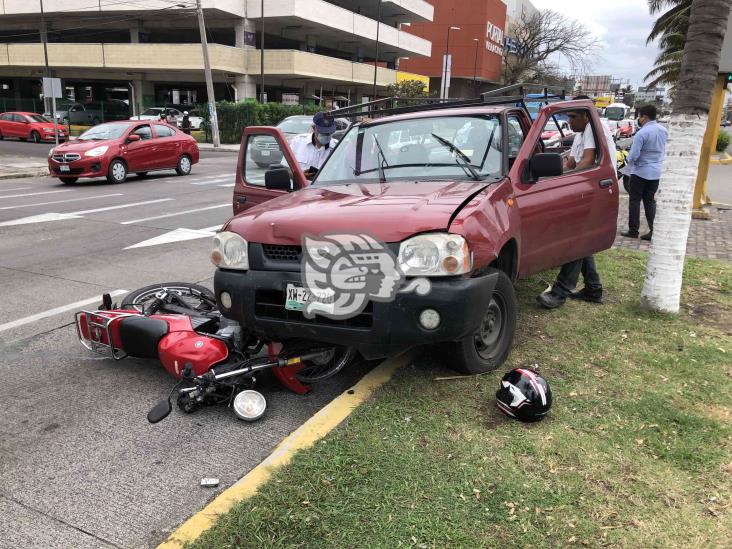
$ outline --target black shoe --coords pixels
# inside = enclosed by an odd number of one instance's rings
[[[653,232],[651,231],[641,236],[640,239],[644,241],[651,241]]]
[[[626,232],[621,232],[621,236],[631,238],[637,238],[639,237],[639,233],[635,232],[636,233],[629,231],[624,231]]]
[[[580,290],[576,290],[572,292],[569,296],[570,298],[575,299],[581,300],[593,303],[602,303],[603,289],[591,289],[584,287]]]
[[[564,297],[558,296],[550,292],[544,292],[546,293],[539,294],[536,298],[537,302],[542,306],[548,309],[555,309],[561,306],[565,303],[566,299]]]

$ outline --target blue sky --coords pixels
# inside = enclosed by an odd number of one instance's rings
[[[602,44],[601,56],[594,61],[590,74],[610,74],[616,78],[629,79],[634,86],[643,85],[643,78],[651,69],[658,50],[655,44],[646,45],[646,38],[653,24],[655,18],[649,15],[647,4],[644,0],[610,0],[601,2],[596,0],[531,0],[537,8],[556,11],[582,22],[588,29]]]

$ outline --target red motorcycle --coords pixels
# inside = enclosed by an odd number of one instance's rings
[[[171,282],[141,288],[127,295],[117,307],[107,293],[103,297],[103,304],[96,311],[80,311],[76,313],[77,334],[82,345],[90,350],[118,360],[128,357],[158,359],[172,376],[179,380],[166,399],[157,404],[148,414],[148,421],[155,423],[167,417],[172,409],[171,400],[177,389],[177,405],[188,414],[205,405],[225,403],[233,408],[235,414],[242,420],[255,421],[263,415],[266,408],[266,398],[253,389],[256,383],[255,373],[268,369],[289,389],[299,394],[310,392],[309,384],[332,377],[352,361],[356,352],[349,347],[315,345],[302,339],[279,342],[265,341],[250,330],[225,318],[219,313],[214,295],[208,288],[194,284]],[[262,352],[267,345],[266,357]]]

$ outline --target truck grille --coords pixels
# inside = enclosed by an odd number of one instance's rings
[[[69,163],[77,160],[80,158],[80,154],[76,153],[67,153],[63,154],[53,154],[52,159],[60,163]]]
[[[308,319],[299,311],[292,311],[285,308],[284,291],[268,290],[258,290],[255,295],[255,314],[257,318],[281,320],[315,325],[345,327],[357,329],[370,329],[373,324],[373,303],[369,302],[363,312],[353,318],[336,320],[317,315],[312,319]]]
[[[270,260],[277,261],[300,262],[302,255],[302,246],[287,245],[262,244],[263,251],[266,258]]]

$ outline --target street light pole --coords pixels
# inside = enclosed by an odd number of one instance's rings
[[[377,89],[377,77],[379,54],[379,34],[381,23],[381,12],[382,0],[379,0],[377,15],[376,47],[374,66],[374,81],[373,86],[372,101],[374,101],[376,97]]]
[[[218,123],[215,104],[215,98],[211,71],[209,59],[204,17],[201,4],[201,0],[197,0],[197,10],[199,26],[199,30],[203,54],[204,65],[208,104],[209,114],[211,122],[212,136],[213,144],[216,149],[220,146]]]
[[[264,103],[265,91],[264,68],[264,0],[261,0],[260,27],[261,27],[260,38],[260,89],[260,103]]]
[[[480,40],[477,38],[472,39],[474,40],[476,46],[475,50],[474,73],[473,82],[474,94],[477,95],[476,91],[477,91],[477,71],[478,49]]]
[[[443,72],[443,77],[441,97],[444,99],[448,99],[448,91],[447,78],[449,70],[449,50],[450,30],[461,30],[461,27],[452,26],[448,26],[447,33],[446,51],[445,56]]]

